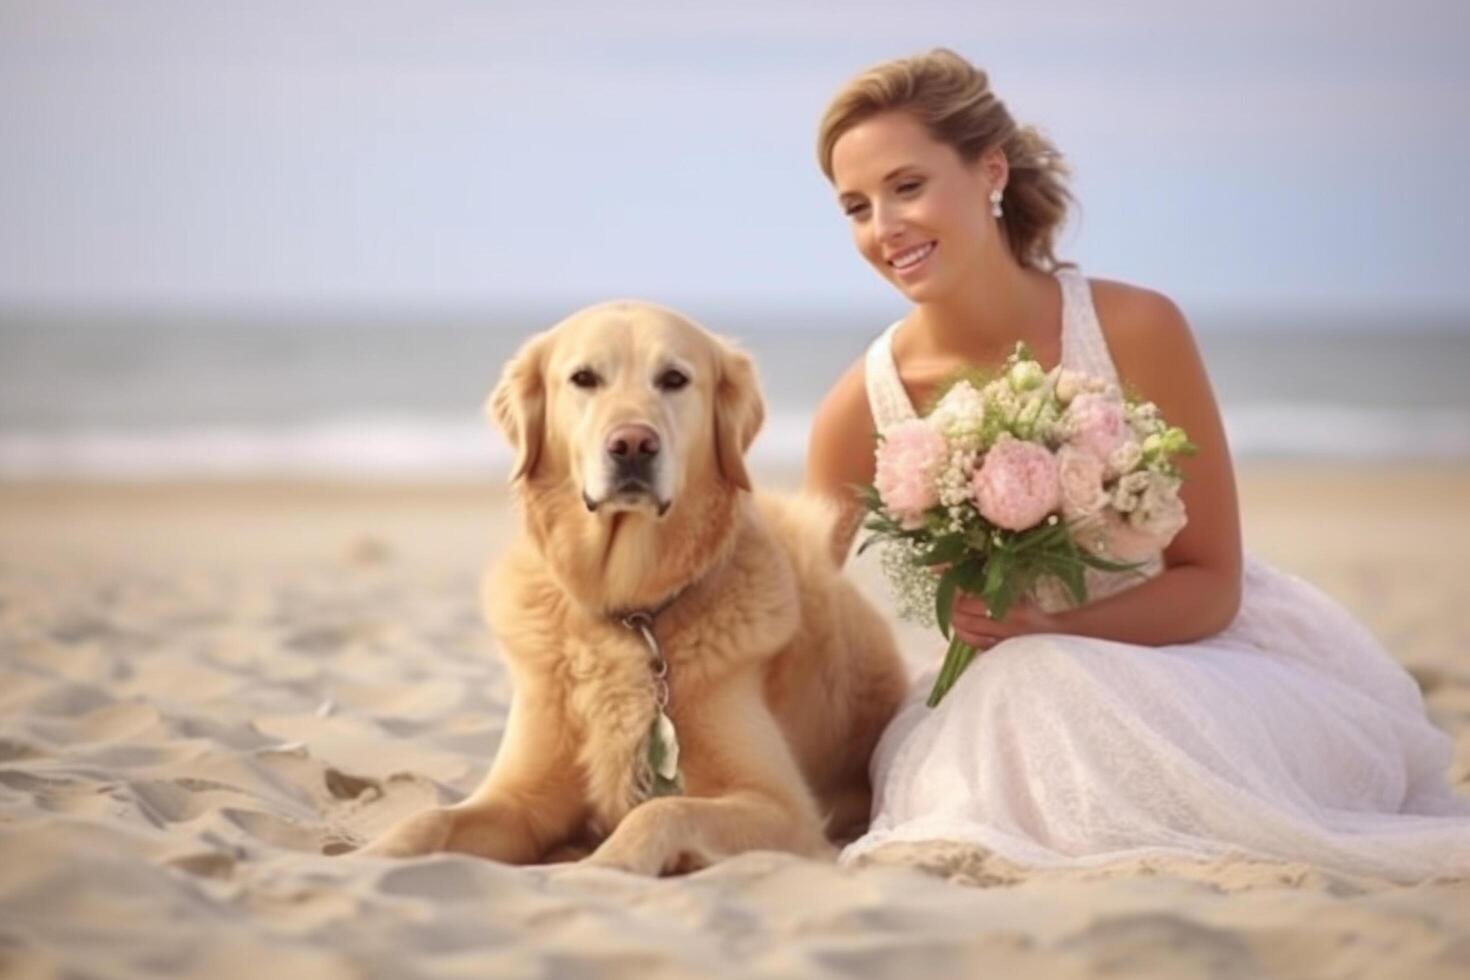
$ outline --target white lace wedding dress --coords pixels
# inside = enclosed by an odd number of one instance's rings
[[[1205,640],[1156,648],[1058,633],[1008,639],[978,656],[936,710],[924,705],[944,650],[937,633],[931,669],[916,679],[907,701],[882,738],[873,758],[874,817],[870,831],[841,852],[844,863],[888,842],[942,839],[977,844],[1018,863],[1040,866],[1083,865],[1152,855],[1244,856],[1306,862],[1329,869],[1409,881],[1441,874],[1470,875],[1470,799],[1453,792],[1445,780],[1452,750],[1450,739],[1427,719],[1419,689],[1359,622],[1317,588],[1246,554],[1240,614],[1226,630]],[[1075,269],[1058,272],[1063,294],[1062,364],[1116,380],[1086,280]],[[866,365],[870,406],[879,428],[915,414],[891,358],[892,326],[869,349]],[[1093,600],[1138,584],[1136,574],[1092,573],[1088,595]],[[1164,568],[1160,556],[1144,571],[1155,576]]]

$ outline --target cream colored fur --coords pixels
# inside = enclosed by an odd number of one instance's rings
[[[904,675],[888,625],[842,576],[830,557],[832,511],[819,499],[752,494],[742,457],[761,424],[763,408],[750,358],[672,311],[644,303],[618,302],[588,308],[530,340],[506,367],[489,407],[518,452],[515,475],[524,533],[485,579],[484,607],[516,685],[507,728],[488,777],[464,802],[412,816],[365,849],[369,853],[402,857],[449,849],[520,864],[590,854],[586,861],[651,874],[694,868],[747,849],[779,849],[818,857],[831,853],[831,841],[860,831],[869,817],[868,757],[903,695]],[[618,613],[657,606],[674,597],[653,627],[670,666],[670,713],[680,740],[684,795],[640,799],[636,769],[656,710],[649,652],[642,639],[617,621]],[[589,510],[583,494],[607,485],[601,462],[609,431],[628,423],[649,425],[661,442],[657,484],[673,488],[666,512],[634,495]],[[585,367],[601,382],[591,391],[568,380]],[[677,390],[660,388],[671,365],[689,382]]]

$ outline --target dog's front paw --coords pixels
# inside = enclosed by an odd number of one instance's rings
[[[658,856],[647,853],[639,853],[623,848],[610,848],[605,844],[578,863],[587,866],[608,868],[649,877],[657,877],[662,870],[662,862]]]
[[[591,854],[578,863],[596,867],[610,868],[645,876],[654,877],[675,871],[677,867],[676,855],[669,854],[656,835],[642,833],[635,824],[626,824],[621,826]]]
[[[679,875],[701,870],[714,862],[715,856],[693,849],[673,849],[654,838],[642,837],[631,834],[615,834],[579,863],[596,867],[611,868],[644,876]]]
[[[444,849],[452,834],[454,827],[454,816],[443,808],[421,812],[400,822],[369,844],[354,853],[367,856],[399,858],[413,857],[436,852]]]

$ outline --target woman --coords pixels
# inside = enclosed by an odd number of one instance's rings
[[[1159,293],[1117,282],[1089,281],[1053,256],[1053,242],[1070,200],[1059,155],[1035,130],[1016,126],[980,71],[943,49],[877,66],[854,79],[832,100],[820,127],[819,156],[863,257],[914,304],[836,384],[816,413],[805,486],[838,501],[845,516],[833,548],[843,561],[862,515],[852,487],[873,482],[875,433],[930,403],[940,383],[963,365],[995,367],[1023,339],[1047,369],[1058,364],[1129,384],[1190,435],[1200,452],[1181,461],[1188,524],[1163,551],[1148,555],[1145,576],[1089,572],[1089,602],[1073,608],[1061,590],[1041,593],[992,622],[980,598],[963,594],[954,606],[953,627],[980,654],[936,710],[923,705],[934,673],[920,679],[874,755],[874,819],[870,832],[843,851],[847,861],[890,841],[964,840],[1026,865],[1088,864],[1152,854],[1243,855],[1310,862],[1344,871],[1415,881],[1443,871],[1470,873],[1470,803],[1445,784],[1451,741],[1428,721],[1415,683],[1343,609],[1310,585],[1243,555],[1233,470],[1217,406],[1189,328],[1175,305]]]

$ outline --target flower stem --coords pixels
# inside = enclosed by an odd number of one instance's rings
[[[974,657],[975,650],[956,635],[952,637],[940,671],[926,703],[929,708],[936,707]]]

